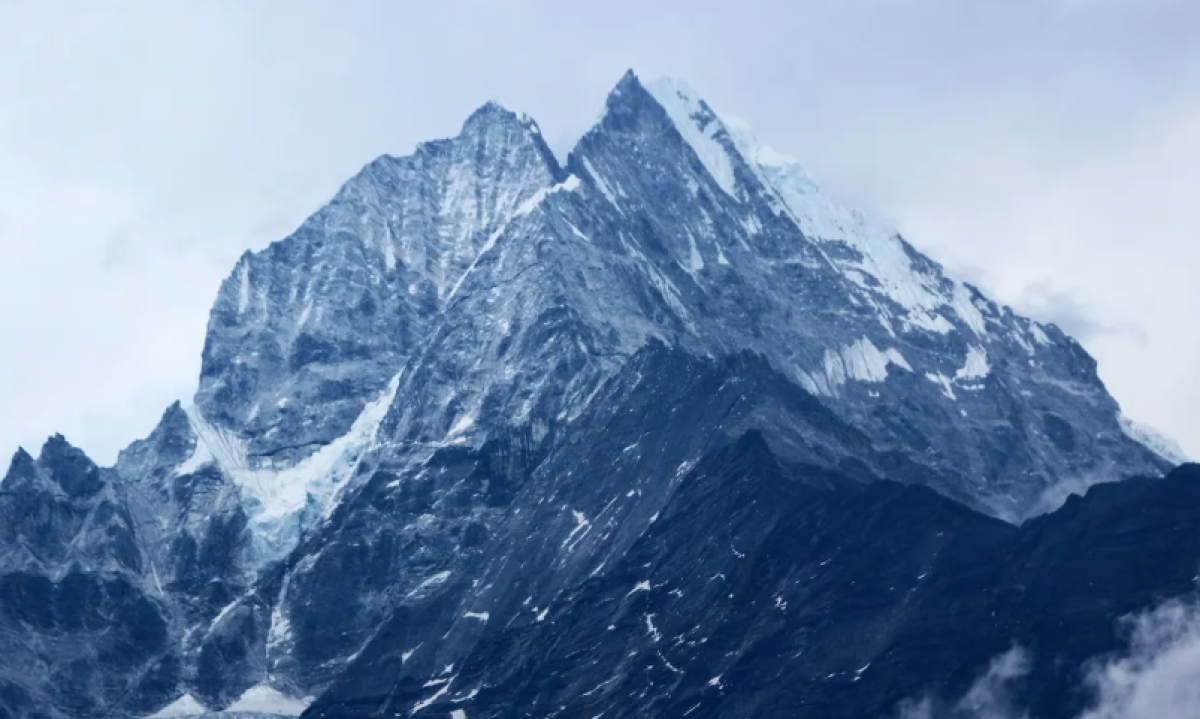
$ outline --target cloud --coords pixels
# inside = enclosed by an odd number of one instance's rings
[[[1194,600],[1170,600],[1148,610],[1122,618],[1120,623],[1127,637],[1127,648],[1112,655],[1093,659],[1083,666],[1084,683],[1092,698],[1088,706],[1075,719],[1193,719],[1200,716],[1200,605]],[[933,696],[904,701],[897,709],[896,719],[1038,719],[1019,707],[1014,698],[1016,685],[1031,669],[1030,657],[1022,648],[1015,647],[993,660],[987,669],[962,697],[951,703]]]
[[[1095,702],[1092,708],[1080,715],[1079,719],[1184,719],[1200,717],[1200,607],[1195,602],[1169,601],[1147,612],[1126,618],[1123,622],[1130,636],[1128,653],[1097,662],[1089,670],[1088,683],[1095,693]]]
[[[1030,664],[1026,652],[1020,647],[1013,648],[992,660],[988,667],[964,695],[956,701],[948,703],[935,697],[926,697],[916,701],[905,701],[898,709],[898,719],[1025,719],[1026,715],[1016,709],[1013,696],[1014,684],[1028,673]]]
[[[1065,288],[1057,286],[1050,280],[1043,279],[1028,285],[1015,302],[1025,312],[1042,321],[1055,324],[1086,345],[1107,335],[1128,339],[1143,345],[1148,342],[1147,331],[1136,322],[1128,321],[1113,322],[1104,319],[1100,311],[1082,301],[1077,293]]]

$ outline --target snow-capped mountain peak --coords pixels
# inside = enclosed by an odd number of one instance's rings
[[[322,713],[340,695],[329,716],[468,712],[484,679],[503,685],[509,661],[454,670],[502,631],[553,630],[578,589],[618,586],[612,606],[680,600],[663,581],[672,575],[708,578],[678,591],[704,598],[696,607],[739,606],[739,565],[774,572],[797,544],[789,539],[743,564],[750,540],[765,548],[808,506],[807,491],[857,491],[885,480],[926,486],[970,508],[1016,523],[1040,510],[1057,490],[1165,469],[1162,444],[1122,419],[1086,351],[1059,330],[1019,316],[952,278],[889,227],[832,199],[797,163],[758,141],[746,124],[717,112],[684,83],[663,80],[646,87],[630,72],[609,95],[602,116],[559,166],[533,120],[490,102],[471,114],[456,137],[420,144],[410,156],[374,159],[288,237],[239,259],[213,303],[195,402],[168,407],[155,431],[123,452],[115,469],[99,468],[57,438],[37,458],[19,454],[3,487],[0,558],[19,570],[60,578],[79,565],[98,586],[90,597],[113,598],[140,638],[121,681],[97,683],[87,701],[120,707],[119,716],[271,708]],[[669,604],[629,613],[640,635],[665,652]],[[700,692],[738,682],[724,651],[706,661]],[[59,658],[130,634],[64,635],[48,623],[46,636],[69,636]],[[888,491],[897,502],[951,505],[927,491]],[[746,612],[783,611],[789,600],[777,594],[743,605]],[[778,592],[827,565],[816,555],[802,574],[771,579]],[[58,701],[63,683],[49,673],[35,690]],[[689,565],[658,556],[668,536]],[[339,684],[362,667],[383,667],[359,684]],[[687,674],[660,652],[665,674],[670,679]],[[942,550],[917,543],[913,562]]]

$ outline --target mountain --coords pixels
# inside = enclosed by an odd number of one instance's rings
[[[759,143],[744,123],[717,113],[681,82],[643,83],[629,72],[611,92],[602,115],[560,166],[534,122],[491,102],[470,115],[455,138],[420,144],[412,155],[373,160],[291,236],[240,259],[213,304],[195,400],[170,406],[153,432],[122,452],[114,468],[99,468],[58,437],[36,459],[19,452],[1,487],[4,635],[15,652],[0,659],[0,716],[184,716],[210,709],[335,717],[434,712],[506,717],[531,706],[675,717],[701,674],[765,673],[761,661],[789,661],[775,676],[801,688],[812,672],[869,657],[933,620],[878,596],[881,566],[894,559],[906,568],[974,550],[994,574],[957,586],[994,592],[1006,564],[990,553],[1077,505],[1025,524],[1089,485],[1163,473],[1181,460],[1155,434],[1124,419],[1083,348],[1059,329],[1020,316],[953,278],[885,225],[828,197],[796,163]],[[804,696],[752,682],[698,711],[783,713],[837,698],[813,685]],[[656,645],[702,620],[730,636],[678,655]],[[815,594],[786,583],[817,576],[836,546],[845,546],[853,570]],[[799,643],[821,631],[865,637],[792,666]],[[978,602],[966,607],[938,652],[954,652],[953,633],[984,618]],[[877,702],[936,674],[895,674]],[[615,687],[579,704],[597,671]],[[1181,591],[1166,568],[1147,583],[1171,594]],[[802,611],[795,622],[771,613],[778,602]],[[861,617],[824,610],[870,603]],[[661,660],[647,670],[622,651]],[[927,531],[952,538],[905,543]]]

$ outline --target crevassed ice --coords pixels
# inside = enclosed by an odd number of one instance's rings
[[[377,399],[366,404],[358,417],[347,432],[291,467],[282,469],[250,467],[244,440],[207,422],[196,407],[185,409],[197,441],[193,454],[176,469],[177,475],[192,471],[212,461],[243,490],[259,560],[264,562],[281,556],[292,549],[299,538],[301,514],[310,507],[317,509],[317,516],[326,515],[335,507],[337,494],[352,475],[357,463],[376,444],[376,433],[394,398],[401,376],[398,372]]]

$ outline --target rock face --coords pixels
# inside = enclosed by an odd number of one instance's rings
[[[1056,512],[1018,527],[975,513],[924,488],[884,482],[824,489],[825,476],[809,467],[781,465],[760,436],[749,434],[706,457],[687,473],[654,524],[611,565],[544,604],[501,606],[477,632],[473,648],[450,665],[430,654],[423,623],[441,609],[398,611],[306,716],[329,717],[406,716],[420,707],[435,717],[460,709],[470,717],[558,716],[883,718],[896,716],[899,704],[928,692],[960,697],[990,660],[1019,645],[1031,659],[1017,703],[1036,717],[1076,717],[1088,704],[1086,662],[1124,648],[1126,639],[1116,618],[1172,597],[1194,596],[1196,559],[1200,554],[1200,465],[1185,466],[1163,480],[1134,480],[1097,487]]]
[[[931,680],[968,676],[1023,624],[997,624],[958,673],[949,672],[963,630],[989,616],[1021,542],[1062,542],[1074,552],[1067,508],[1017,529],[1013,524],[1056,508],[1072,490],[1137,475],[1157,476],[1174,464],[1168,444],[1121,416],[1085,350],[1055,327],[1021,317],[954,279],[890,229],[826,196],[797,163],[760,144],[743,122],[718,114],[685,85],[667,80],[645,86],[631,72],[612,91],[602,116],[560,167],[533,121],[490,103],[468,117],[459,136],[371,162],[290,237],[240,259],[213,306],[195,402],[169,407],[157,428],[104,470],[56,437],[37,460],[19,452],[0,489],[1,620],[0,711],[15,716],[184,716],[212,710],[282,714],[353,716],[465,712],[467,716],[516,716],[532,707],[557,716],[864,716]],[[978,593],[933,648],[915,649],[949,599],[937,591]],[[1180,593],[1169,566],[1145,586]],[[1111,608],[1143,601],[1148,590],[1111,597]],[[1111,493],[1135,492],[1123,485],[1090,492],[1088,507]],[[984,569],[956,575],[973,551]],[[1147,496],[1181,485],[1144,481]],[[1033,611],[1007,594],[1003,611]],[[845,673],[868,662],[880,672]]]
[[[137,527],[115,471],[100,468],[59,435],[48,440],[37,459],[19,450],[0,488],[0,717],[84,717],[111,710],[126,714],[170,702],[182,679],[182,665],[165,607],[155,600],[144,581],[147,572]]]

